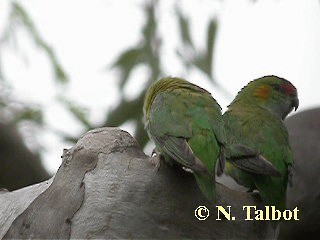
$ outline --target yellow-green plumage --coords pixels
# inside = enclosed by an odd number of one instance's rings
[[[154,83],[148,90],[145,98],[144,107],[144,113],[146,124],[146,128],[151,139],[153,139],[159,151],[168,159],[170,158],[184,166],[192,169],[200,189],[209,200],[214,202],[216,198],[215,185],[215,166],[221,152],[220,147],[221,143],[225,141],[224,129],[220,107],[212,97],[210,93],[203,89],[182,79],[176,78],[164,78]]]
[[[284,119],[293,109],[298,107],[298,101],[296,88],[287,80],[274,76],[267,76],[251,82],[239,92],[237,96],[229,106],[223,117],[225,125],[227,140],[229,144],[241,143],[259,152],[281,173],[281,177],[273,177],[249,173],[240,169],[229,163],[226,164],[225,172],[232,177],[239,183],[251,189],[258,189],[261,196],[265,204],[275,206],[279,209],[284,210],[286,203],[286,192],[290,168],[293,163],[293,158],[289,142],[287,130],[283,122]]]

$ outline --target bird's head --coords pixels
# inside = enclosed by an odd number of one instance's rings
[[[251,104],[257,105],[266,109],[275,114],[283,120],[294,108],[296,111],[299,105],[299,101],[297,93],[297,90],[293,84],[287,80],[276,76],[266,76],[252,81],[239,92],[237,97],[240,98],[244,96],[251,101]]]
[[[151,85],[148,89],[145,96],[143,106],[143,114],[146,121],[148,120],[151,106],[153,102],[153,101],[157,95],[163,92],[168,91],[174,90],[179,88],[183,89],[184,88],[189,88],[192,84],[184,79],[171,77],[167,77],[159,80],[151,84]]]

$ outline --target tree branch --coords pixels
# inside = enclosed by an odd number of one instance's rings
[[[13,192],[0,194],[1,204],[0,208],[1,224],[0,237],[9,238],[227,238],[251,238],[260,239],[272,236],[273,233],[267,222],[251,221],[244,221],[246,215],[242,209],[242,205],[256,205],[261,207],[261,202],[253,195],[247,193],[233,191],[222,185],[218,184],[219,205],[231,206],[233,216],[237,217],[235,221],[229,221],[225,219],[217,221],[216,208],[205,199],[200,192],[192,175],[183,171],[178,171],[162,164],[158,171],[154,163],[156,159],[148,157],[141,151],[136,142],[128,133],[116,128],[103,128],[90,131],[79,140],[75,147],[65,152],[62,164],[49,187],[49,181]],[[194,210],[200,205],[207,206],[211,214],[206,221],[200,221],[194,217]]]

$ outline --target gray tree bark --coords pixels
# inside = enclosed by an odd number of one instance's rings
[[[166,164],[161,164],[160,169],[156,168],[157,159],[146,156],[135,141],[128,133],[116,128],[103,128],[93,130],[83,135],[73,148],[64,152],[62,164],[54,177],[47,181],[12,192],[0,192],[0,238],[10,239],[17,238],[160,238],[263,239],[275,237],[275,232],[268,221],[245,221],[245,213],[242,209],[243,206],[252,205],[262,208],[262,203],[257,195],[232,190],[221,184],[217,184],[219,199],[217,205],[231,206],[231,213],[236,219],[232,221],[225,218],[218,220],[216,207],[210,203],[202,196],[192,175],[186,172],[168,167]],[[288,189],[288,208],[292,209],[297,206],[300,211],[301,220],[282,223],[280,236],[287,239],[315,237],[320,225],[319,212],[319,177],[318,170],[320,166],[318,142],[320,138],[319,131],[316,131],[320,118],[320,109],[309,111],[303,112],[292,117],[288,125],[296,162],[294,180],[295,186]],[[205,205],[210,211],[210,216],[204,221],[199,221],[193,214],[198,205]]]
[[[298,207],[300,211],[300,221],[289,221],[281,228],[280,235],[280,239],[318,239],[320,235],[320,176],[319,172],[320,168],[320,108],[316,108],[300,112],[291,117],[285,122],[289,132],[290,142],[294,156],[295,165],[293,169],[293,187],[288,188],[287,197],[287,204],[288,208]]]
[[[218,185],[219,197],[219,205],[231,206],[232,216],[236,217],[235,221],[229,221],[225,219],[218,221],[215,207],[206,200],[199,191],[195,181],[191,174],[173,169],[163,164],[157,169],[154,162],[156,159],[146,156],[141,150],[134,139],[127,133],[116,128],[101,128],[89,132],[80,139],[75,147],[65,152],[63,158],[63,162],[57,173],[52,180],[16,191],[0,194],[0,220],[0,237],[9,238],[249,238],[262,239],[274,234],[267,222],[251,221],[244,221],[246,215],[242,210],[242,205],[254,205],[261,206],[260,200],[253,195],[234,191],[227,188],[222,185]],[[200,205],[206,205],[211,214],[206,221],[199,221],[194,215],[194,211]]]

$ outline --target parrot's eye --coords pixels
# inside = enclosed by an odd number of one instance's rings
[[[279,91],[281,90],[280,86],[277,84],[273,84],[272,86],[274,90]]]

